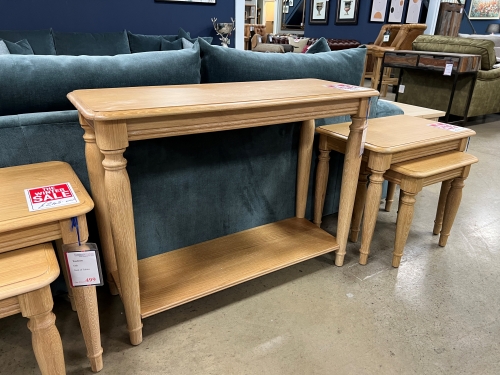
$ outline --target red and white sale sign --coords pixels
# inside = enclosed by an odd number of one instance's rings
[[[28,189],[25,189],[25,194],[28,206],[30,212],[47,209],[60,207],[79,203],[79,201],[69,182]]]
[[[467,128],[465,128],[458,126],[453,125],[439,122],[436,123],[428,124],[428,126],[437,128],[454,132],[459,132],[467,130]]]

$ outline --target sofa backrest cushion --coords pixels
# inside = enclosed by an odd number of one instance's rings
[[[359,85],[364,67],[366,48],[359,48],[314,54],[297,54],[289,53],[279,54],[271,53],[267,54],[238,50],[211,45],[199,39],[202,54],[201,77],[202,83],[239,82],[250,81],[282,80],[287,79],[314,78],[350,84]]]
[[[31,46],[35,55],[55,55],[56,51],[54,43],[51,29],[47,29],[45,30],[30,30],[22,31],[0,30],[0,39],[7,40],[14,43],[24,39],[26,39]]]
[[[71,55],[75,56],[79,55],[102,56],[111,56],[121,54],[129,54],[131,53],[128,39],[126,31],[107,33],[89,33],[67,32],[57,32],[53,32],[57,55]]]
[[[131,53],[147,52],[152,51],[161,51],[161,44],[162,38],[169,42],[173,42],[178,39],[178,35],[152,35],[134,34],[129,31],[127,31],[130,49]]]
[[[494,42],[490,40],[482,40],[478,39],[454,37],[431,35],[422,35],[417,37],[413,43],[413,50],[421,51],[440,52],[481,55],[481,70],[490,70],[496,62],[496,58],[494,48]]]
[[[200,83],[200,58],[198,42],[193,48],[176,51],[144,52],[146,53],[112,56],[36,56],[0,55],[0,116],[25,113],[42,112],[75,109],[66,97],[69,92],[78,89],[185,84]]]
[[[490,40],[494,42],[495,46],[496,47],[500,47],[500,35],[493,35],[469,34],[463,34],[459,33],[458,36],[464,38],[479,39],[486,40]]]

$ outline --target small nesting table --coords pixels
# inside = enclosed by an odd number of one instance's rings
[[[72,229],[71,218],[77,217],[79,228],[80,240],[83,244],[88,238],[87,222],[85,214],[93,209],[93,202],[69,164],[61,162],[48,162],[0,169],[0,190],[3,196],[0,202],[0,253],[15,252],[20,249],[45,243],[52,241],[56,241],[61,264],[65,264],[62,253],[62,244],[78,243],[77,231]],[[62,267],[69,293],[75,305],[87,349],[87,355],[91,364],[92,371],[96,372],[102,370],[102,350],[100,338],[98,310],[95,286],[71,288],[69,284],[66,269]],[[80,203],[55,208],[37,211],[29,211],[24,191],[26,189],[58,184],[66,182],[70,183]],[[22,312],[22,302],[16,296],[0,301],[0,318]],[[46,292],[50,296],[50,288]]]
[[[375,227],[382,191],[382,184],[384,180],[384,175],[391,165],[397,163],[448,151],[465,151],[469,136],[476,135],[471,129],[455,127],[456,132],[433,126],[434,121],[405,115],[400,115],[373,119],[369,119],[369,123],[364,152],[362,158],[366,167],[362,166],[359,177],[351,229],[351,240],[355,242],[358,236],[364,206],[364,212],[363,233],[360,252],[360,264],[366,264]],[[314,210],[314,222],[319,226],[321,222],[325,193],[327,187],[329,154],[331,150],[344,153],[350,124],[345,123],[319,127],[315,130],[320,134],[319,148],[320,152],[316,178],[315,205]],[[368,174],[371,174],[369,187],[367,189]]]

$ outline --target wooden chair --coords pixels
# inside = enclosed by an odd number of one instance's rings
[[[439,245],[445,246],[460,204],[465,180],[468,176],[471,165],[479,161],[475,156],[459,151],[451,151],[391,165],[390,169],[384,174],[384,178],[394,184],[400,185],[401,190],[397,220],[395,243],[392,263],[392,267],[399,267],[412,221],[416,196],[424,187],[435,183],[442,182],[433,233],[440,234]],[[366,264],[370,249],[360,254],[360,264]],[[355,204],[355,210],[362,210],[364,205]],[[362,213],[358,212],[352,216],[360,218]],[[353,223],[353,228],[359,227],[359,223]]]
[[[60,272],[55,253],[50,242],[0,254],[0,318],[20,313],[29,320],[28,327],[32,334],[32,344],[36,359],[42,374],[58,375],[66,373],[61,338],[55,324],[55,316],[52,312],[53,302],[49,284],[56,279]]]
[[[382,79],[382,85],[381,96],[387,96],[387,84],[397,84],[397,79],[390,77],[391,73],[391,68],[385,69],[382,78],[380,73],[383,56],[386,51],[412,49],[412,44],[416,37],[422,34],[427,27],[425,24],[411,24],[399,25],[387,24],[382,26],[378,36],[373,45],[367,45],[367,55],[364,72],[361,83],[363,87],[365,78],[371,78],[371,88],[377,89],[380,80]],[[390,33],[388,42],[384,42],[384,36],[387,31],[391,32]]]

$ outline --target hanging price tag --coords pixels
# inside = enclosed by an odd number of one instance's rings
[[[446,76],[451,76],[453,68],[453,63],[452,61],[448,61],[446,64],[445,69],[443,75]]]
[[[68,272],[68,277],[72,287],[103,285],[103,280],[102,273],[97,245],[93,243],[87,243],[79,245],[77,243],[73,244],[67,244],[63,245],[64,258]]]
[[[383,42],[389,42],[390,36],[391,35],[384,35],[383,38]]]
[[[405,89],[405,85],[399,85],[398,92],[400,93],[404,93]]]

